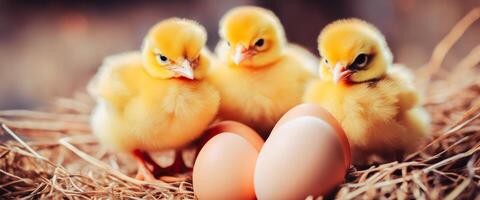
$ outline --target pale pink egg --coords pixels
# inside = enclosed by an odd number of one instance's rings
[[[292,109],[281,118],[266,141],[261,150],[257,159],[254,178],[254,184],[256,195],[259,200],[277,199],[304,199],[310,195],[316,196],[328,194],[334,188],[343,181],[350,162],[351,157],[348,142],[342,129],[334,117],[325,110],[318,106],[311,104],[302,104]]]
[[[194,192],[198,199],[214,200],[233,199],[256,199],[253,184],[253,179],[255,164],[259,152],[264,142],[259,135],[250,128],[240,123],[231,121],[225,121],[214,125],[206,131],[206,138],[209,138],[199,153],[196,159],[193,170],[193,184]]]

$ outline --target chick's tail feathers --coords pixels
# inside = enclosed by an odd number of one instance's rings
[[[89,82],[86,89],[89,94],[93,97],[99,97],[101,94],[101,90],[103,86],[102,83],[106,81],[110,78],[110,74],[116,74],[112,73],[125,66],[133,64],[141,64],[141,56],[140,52],[136,51],[131,52],[127,52],[109,56],[104,59],[102,64],[99,68],[97,73],[95,75]]]
[[[406,143],[407,147],[405,148],[407,153],[410,153],[416,150],[417,150],[418,145],[419,147],[418,142],[414,142],[417,141],[425,141],[424,138],[430,137],[431,133],[431,128],[430,117],[428,113],[421,107],[417,107],[412,109],[405,113],[405,118],[404,118],[406,126],[408,127],[407,130],[407,134],[410,134],[412,138],[412,142]]]

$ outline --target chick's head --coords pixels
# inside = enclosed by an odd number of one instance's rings
[[[332,80],[337,83],[342,80],[351,83],[359,83],[382,78],[385,74],[388,67],[391,66],[393,58],[391,53],[382,34],[372,25],[364,21],[357,19],[349,19],[345,20],[339,20],[328,25],[321,32],[318,39],[318,49],[322,57],[320,73],[323,79]]]
[[[142,49],[142,54],[144,66],[147,73],[153,77],[165,79],[176,78],[199,79],[203,78],[209,65],[209,59],[204,48],[207,39],[207,35],[205,29],[195,21],[185,19],[171,18],[162,21],[152,27],[144,39],[144,43]]]
[[[228,60],[239,66],[256,67],[264,66],[276,61],[282,55],[284,47],[286,43],[285,34],[282,26],[278,18],[270,11],[263,8],[251,6],[244,6],[235,8],[227,12],[220,22],[220,29],[219,33],[222,39],[228,42]]]

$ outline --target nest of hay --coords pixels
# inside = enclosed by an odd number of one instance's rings
[[[0,144],[0,199],[40,199],[49,198],[88,199],[116,199],[120,198],[139,199],[195,199],[189,174],[178,176],[167,182],[150,183],[131,178],[135,172],[135,165],[127,156],[114,153],[99,145],[95,138],[91,136],[88,123],[90,111],[94,103],[85,93],[77,93],[73,99],[59,99],[49,112],[24,111],[20,110],[0,111],[0,120],[4,138],[9,137],[13,139]],[[425,91],[425,106],[432,116],[433,136],[425,146],[402,161],[370,166],[364,169],[352,167],[347,175],[346,180],[331,196],[340,199],[461,199],[474,199],[479,197],[480,181],[480,83],[478,65],[480,61],[480,43],[457,65],[447,71],[441,69],[441,65],[449,50],[469,27],[480,17],[480,8],[476,8],[466,15],[438,45],[434,50],[430,62],[419,70],[416,77],[419,87]],[[314,199],[323,197],[309,197],[306,199]]]

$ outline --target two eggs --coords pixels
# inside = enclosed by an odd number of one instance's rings
[[[317,196],[326,194],[343,181],[346,172],[350,165],[351,157],[348,140],[341,126],[331,114],[317,105],[309,104],[302,104],[291,109],[278,121],[268,138],[265,142],[254,130],[242,124],[231,121],[226,121],[215,124],[206,132],[206,138],[210,138],[199,152],[193,170],[193,185],[195,194],[200,200],[207,199],[304,199],[310,195]]]

